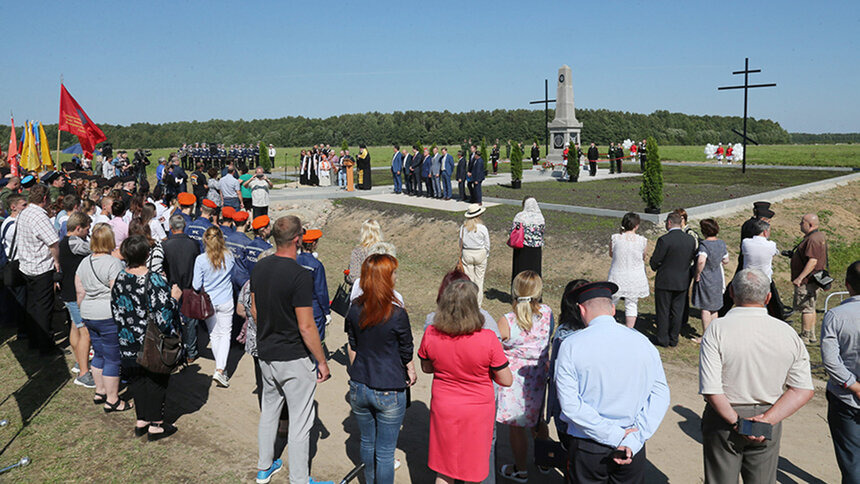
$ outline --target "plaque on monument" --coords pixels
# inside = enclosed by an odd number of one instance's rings
[[[583,124],[576,119],[575,112],[571,67],[564,65],[558,70],[558,77],[555,118],[548,125],[552,142],[548,156],[548,160],[555,163],[561,163],[564,149],[572,139],[576,144],[580,144],[580,136]]]

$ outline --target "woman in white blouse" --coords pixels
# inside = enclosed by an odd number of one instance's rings
[[[612,260],[607,280],[616,284],[619,289],[613,296],[614,304],[622,297],[625,301],[626,326],[634,328],[638,313],[638,300],[649,295],[649,287],[644,264],[647,239],[636,232],[640,224],[640,217],[632,211],[623,216],[621,233],[611,235],[610,256]]]
[[[483,285],[486,272],[488,257],[490,249],[490,239],[488,230],[481,220],[481,216],[487,209],[479,204],[471,204],[465,215],[465,220],[460,229],[459,236],[463,271],[478,287],[478,305],[482,305],[483,293]]]

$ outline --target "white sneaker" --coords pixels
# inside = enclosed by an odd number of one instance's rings
[[[229,388],[229,378],[222,372],[217,372],[217,371],[213,374],[212,378],[218,385],[225,388]]]
[[[78,363],[75,363],[75,364],[71,370],[73,373],[78,374],[80,373],[80,368]]]

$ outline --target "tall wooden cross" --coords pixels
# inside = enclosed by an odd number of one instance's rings
[[[759,144],[755,141],[747,136],[748,91],[750,88],[775,87],[775,83],[749,85],[749,74],[754,73],[760,73],[761,69],[749,70],[749,59],[745,57],[745,69],[742,71],[735,71],[731,74],[735,75],[744,74],[744,85],[720,87],[717,90],[744,89],[744,105],[743,132],[741,133],[734,129],[732,131],[741,136],[743,144],[743,159],[742,172],[745,173],[746,163],[746,155],[747,153],[746,144],[748,140],[757,145]]]
[[[548,99],[548,79],[545,79],[545,95],[544,100],[540,100],[532,101],[528,104],[545,104],[545,138],[546,152],[548,157],[549,150],[548,145],[549,147],[548,110],[549,103],[556,102],[556,99]]]

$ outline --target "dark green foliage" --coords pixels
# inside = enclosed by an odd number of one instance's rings
[[[509,140],[507,140],[505,147],[505,157],[506,159],[510,159],[511,153],[511,141]]]
[[[345,151],[349,149],[349,147],[348,143],[346,139],[343,139],[342,142],[341,146],[341,150]]]
[[[790,142],[794,144],[824,144],[847,143],[860,143],[860,133],[823,133],[819,134],[805,133],[790,133]]]
[[[567,172],[571,180],[577,181],[580,173],[580,167],[579,163],[578,152],[575,143],[575,139],[573,139],[569,142],[568,157]]]
[[[523,157],[523,153],[521,149],[518,144],[513,144],[512,151],[510,157],[510,164],[511,176],[512,180],[522,180],[523,168],[522,163]]]
[[[416,142],[415,145],[420,153],[423,153],[423,146],[420,140]]]
[[[268,154],[267,144],[261,143],[260,146],[260,158],[259,165],[263,168],[266,173],[271,171],[272,164]]]
[[[479,149],[479,153],[481,157],[485,162],[490,160],[489,159],[488,149],[487,147],[486,138],[482,138],[481,141]]]
[[[543,140],[546,127],[542,110],[518,109],[453,113],[445,111],[347,114],[322,119],[293,116],[276,119],[244,120],[218,120],[182,122],[167,122],[162,124],[136,123],[126,126],[101,123],[97,114],[95,120],[115,148],[157,148],[180,147],[184,142],[253,143],[264,139],[278,147],[295,147],[346,139],[364,142],[371,146],[390,145],[404,139],[432,139],[440,143],[451,144],[476,135],[494,139]],[[646,114],[601,110],[577,109],[577,116],[584,124],[582,138],[604,145],[627,138],[640,139],[651,134],[660,144],[677,145],[702,145],[721,141],[725,143],[739,138],[730,131],[743,125],[741,117],[698,116],[662,111]],[[774,121],[749,119],[748,130],[751,137],[763,144],[789,143],[789,134]],[[64,148],[78,141],[72,134],[62,132],[60,147]],[[54,143],[57,125],[45,125],[46,131]],[[9,139],[9,126],[0,126],[0,139]]]
[[[659,155],[657,142],[653,136],[649,136],[646,143],[647,151],[645,170],[642,176],[642,184],[640,190],[640,196],[646,204],[647,208],[654,209],[658,209],[662,206],[663,200],[663,182],[662,167]]]

